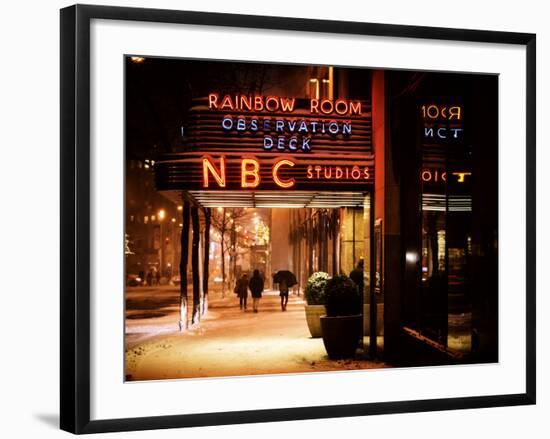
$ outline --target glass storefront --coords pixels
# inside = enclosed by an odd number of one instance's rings
[[[400,155],[401,201],[401,236],[404,253],[404,282],[401,307],[402,325],[406,333],[420,340],[427,340],[435,350],[452,361],[467,362],[477,360],[496,361],[497,317],[497,229],[498,195],[496,173],[498,151],[497,142],[497,78],[493,76],[471,77],[451,74],[394,72],[391,76],[392,129],[393,149]]]
[[[369,344],[370,325],[371,317],[377,322],[377,333],[380,337],[383,331],[383,303],[382,294],[371,294],[371,276],[373,252],[372,244],[373,228],[371,194],[363,194],[361,205],[340,207],[325,209],[290,209],[290,236],[292,260],[292,271],[296,274],[301,286],[305,286],[309,277],[314,273],[320,271],[327,272],[332,276],[336,274],[344,274],[350,276],[353,271],[362,272],[363,280],[362,284],[363,304],[363,333],[365,337],[364,343]],[[371,299],[377,302],[376,315],[371,315],[370,305]],[[382,341],[381,336],[375,343],[381,348]]]

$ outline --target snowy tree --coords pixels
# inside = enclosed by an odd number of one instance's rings
[[[130,240],[129,234],[125,234],[125,255],[131,255],[135,254],[132,250],[131,252],[130,245],[131,241]]]
[[[237,226],[238,222],[246,217],[249,213],[246,208],[218,208],[211,213],[211,223],[215,230],[219,231],[220,241],[221,260],[222,282],[222,297],[225,297],[225,291],[228,285],[234,281],[237,247]],[[230,270],[229,283],[226,269],[226,265],[225,260],[228,253],[230,258],[229,265]]]

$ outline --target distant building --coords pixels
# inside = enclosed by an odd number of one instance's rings
[[[126,204],[125,221],[127,240],[127,247],[131,252],[126,254],[126,277],[133,276],[143,273],[146,277],[148,271],[160,271],[162,276],[169,280],[174,276],[179,274],[179,265],[180,245],[179,240],[181,223],[179,210],[177,205],[155,190],[154,183],[153,160],[127,160],[126,174]]]

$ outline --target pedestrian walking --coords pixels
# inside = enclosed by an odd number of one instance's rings
[[[143,286],[145,282],[145,274],[144,270],[140,270],[139,273],[139,279],[140,277],[139,284],[141,286]]]
[[[241,278],[237,281],[236,290],[237,295],[239,298],[240,309],[245,311],[247,307],[248,287],[249,282],[247,274],[243,274]]]
[[[355,269],[351,271],[349,278],[355,283],[360,294],[363,294],[364,286],[364,260],[360,259]]]
[[[279,287],[281,302],[281,307],[282,311],[286,311],[287,301],[288,303],[289,292],[289,288],[286,279],[284,279],[279,283]]]
[[[289,290],[292,286],[297,285],[297,280],[295,275],[291,271],[287,270],[281,270],[273,275],[273,282],[279,284],[279,289],[281,300],[281,307],[282,311],[286,311],[286,307],[288,302]]]
[[[153,275],[151,270],[149,270],[147,274],[147,284],[148,286],[152,286],[153,279]]]
[[[260,275],[259,270],[255,269],[252,277],[249,282],[249,286],[253,300],[253,311],[257,314],[260,298],[262,297],[262,293],[264,289],[264,281]]]
[[[160,270],[157,270],[156,273],[156,284],[159,285],[160,285],[160,281],[161,277]]]

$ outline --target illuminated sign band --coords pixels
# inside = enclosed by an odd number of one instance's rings
[[[223,155],[217,156],[197,154],[181,159],[160,161],[155,164],[157,172],[157,185],[166,189],[193,190],[235,190],[239,189],[260,190],[321,190],[325,191],[354,190],[368,190],[374,181],[373,166],[373,159],[355,158],[344,160],[336,160],[329,158],[312,162],[308,158],[283,156],[272,159],[253,157],[241,157],[237,155]]]
[[[208,106],[210,110],[261,112],[279,112],[279,111],[291,113],[295,111],[296,98],[269,96],[253,96],[241,94],[233,95],[226,95],[222,97],[217,93],[210,93],[208,97]],[[361,101],[350,101],[342,99],[333,100],[325,99],[310,99],[309,109],[311,114],[320,114],[329,115],[336,114],[340,116],[362,115]]]
[[[234,95],[223,95],[211,93],[206,97],[195,101],[195,105],[191,108],[184,138],[185,150],[162,156],[155,164],[156,185],[159,190],[187,190],[228,191],[237,190],[362,191],[371,189],[374,179],[374,161],[371,144],[372,132],[370,102],[358,100],[299,99],[293,97]]]
[[[355,134],[354,125],[357,129],[358,140],[369,134],[365,125],[364,111],[368,114],[368,109],[362,101],[339,99],[335,100],[319,99],[299,100],[295,98],[272,96],[254,96],[239,94],[221,96],[217,93],[209,93],[207,100],[207,109],[210,114],[221,115],[217,121],[219,129],[227,136],[247,137],[251,139],[258,139],[257,145],[268,151],[310,152],[316,143],[322,144],[332,140],[339,141],[353,140]]]

